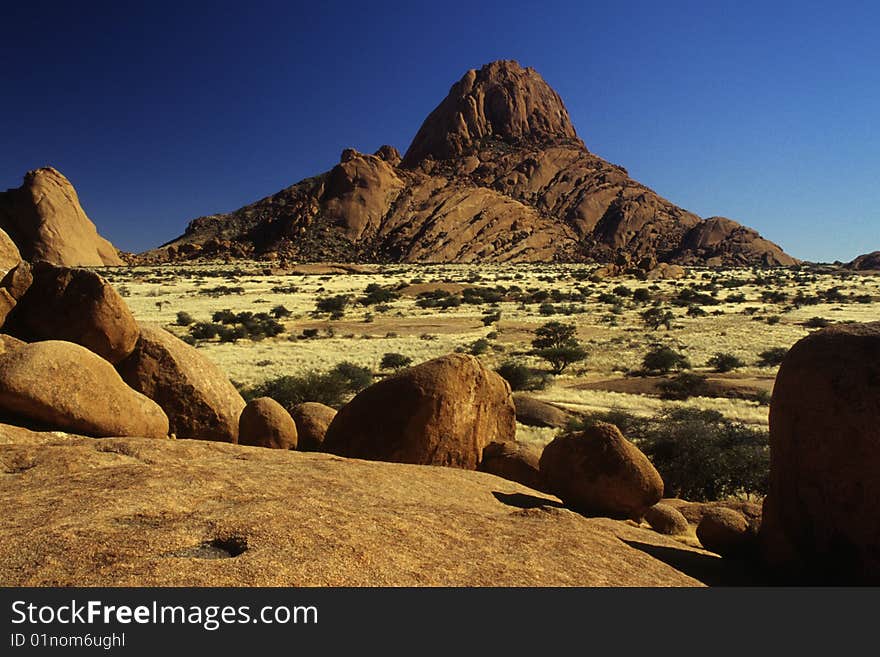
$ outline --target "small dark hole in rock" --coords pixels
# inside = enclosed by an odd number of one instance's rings
[[[245,552],[248,548],[246,538],[237,536],[223,537],[204,542],[200,545],[175,551],[164,556],[183,558],[210,559],[220,559],[233,558],[238,556]]]

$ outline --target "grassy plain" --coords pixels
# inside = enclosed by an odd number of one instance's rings
[[[594,266],[554,264],[532,265],[402,265],[339,267],[307,264],[284,272],[262,262],[116,268],[103,273],[125,296],[137,319],[160,323],[183,338],[191,327],[178,325],[178,312],[188,313],[195,322],[210,322],[217,311],[268,313],[281,305],[291,314],[278,318],[285,332],[262,340],[200,340],[196,346],[221,366],[238,385],[252,385],[277,376],[329,369],[343,360],[368,367],[378,376],[385,374],[380,367],[384,353],[401,353],[416,363],[454,351],[482,351],[478,356],[492,369],[507,361],[517,361],[539,370],[548,365],[530,352],[535,329],[552,320],[576,324],[578,341],[590,352],[586,361],[574,363],[535,396],[578,411],[621,409],[645,417],[671,405],[717,410],[730,419],[766,427],[769,397],[777,367],[760,365],[760,354],[772,348],[787,348],[820,324],[880,320],[880,274],[858,275],[830,268],[762,269],[690,269],[684,279],[645,281],[634,277],[596,278]],[[688,357],[692,372],[706,377],[708,387],[701,395],[682,400],[661,399],[658,386],[667,376],[638,376],[644,356],[658,345],[666,345]],[[350,297],[342,315],[335,319],[316,311],[316,301],[341,295]],[[445,308],[425,307],[419,296],[438,289],[465,302]],[[367,305],[358,301],[371,283],[393,291],[395,299]],[[744,363],[730,372],[715,372],[708,361],[719,352],[733,355]],[[649,328],[641,315],[654,306],[671,314],[669,327]],[[555,430],[520,427],[519,440],[547,443]],[[486,302],[468,303],[467,288],[489,289]],[[500,318],[489,323],[486,315],[499,312]]]

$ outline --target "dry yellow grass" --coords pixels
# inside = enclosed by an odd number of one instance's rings
[[[767,407],[744,399],[694,398],[684,402],[665,402],[653,396],[576,388],[585,381],[624,376],[623,372],[639,368],[646,352],[656,343],[667,344],[686,354],[697,371],[703,370],[715,352],[733,353],[747,364],[737,372],[770,385],[776,370],[757,366],[758,353],[773,347],[788,347],[810,331],[803,323],[816,316],[836,322],[880,320],[880,276],[849,276],[801,271],[693,270],[683,280],[654,282],[625,278],[589,281],[593,266],[556,264],[511,266],[401,265],[378,266],[364,273],[306,274],[275,274],[259,263],[123,268],[108,271],[107,276],[124,294],[137,319],[161,322],[182,337],[188,330],[175,324],[178,311],[186,311],[197,321],[209,321],[216,310],[266,312],[279,304],[291,311],[281,336],[256,342],[244,339],[234,343],[204,342],[198,346],[240,384],[252,384],[277,376],[330,367],[346,360],[378,370],[383,353],[396,352],[411,357],[415,363],[470,346],[475,341],[493,334],[490,351],[480,356],[492,368],[511,357],[539,368],[543,363],[528,353],[534,329],[551,320],[573,322],[590,355],[586,363],[575,365],[538,396],[579,410],[598,411],[616,407],[647,416],[670,404],[717,410],[728,417],[759,426],[767,423]],[[500,322],[485,327],[480,318],[489,305],[463,305],[445,310],[417,308],[415,296],[406,295],[389,303],[389,310],[379,313],[374,306],[351,305],[341,321],[312,316],[317,298],[342,294],[358,297],[369,283],[395,287],[411,284],[451,283],[478,286],[516,286],[527,291],[585,292],[587,301],[573,304],[583,311],[570,315],[542,315],[537,304],[504,301],[490,307],[503,313]],[[623,297],[617,309],[598,298],[620,286],[633,290],[646,288],[676,314],[672,329],[649,330],[639,316],[646,307]],[[686,306],[670,306],[667,301],[684,289],[709,285],[714,278],[719,305],[703,305],[706,316],[688,316]],[[799,292],[809,298],[836,287],[846,302],[820,303],[787,310],[786,304],[761,301],[762,292],[779,291],[792,297]],[[544,443],[554,431],[521,427],[520,439]],[[199,291],[220,286],[242,288],[241,292],[212,297]],[[319,330],[317,339],[295,339],[308,328]],[[870,303],[856,303],[849,295],[869,295]],[[744,295],[744,300],[723,301],[731,295]]]

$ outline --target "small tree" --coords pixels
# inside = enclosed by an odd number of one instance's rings
[[[642,312],[640,316],[647,327],[653,330],[658,330],[661,326],[665,326],[669,331],[675,318],[674,314],[670,311],[658,306],[654,306]]]
[[[586,360],[588,353],[576,339],[576,326],[572,324],[566,324],[556,321],[551,321],[534,331],[536,336],[532,343],[534,355],[538,356],[550,363],[553,374],[560,374],[572,363]]]
[[[496,371],[499,375],[506,380],[514,391],[529,390],[544,390],[550,383],[552,378],[548,373],[536,371],[524,364],[516,361],[505,361]]]

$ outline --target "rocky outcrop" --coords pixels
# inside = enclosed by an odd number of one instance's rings
[[[880,251],[875,251],[857,257],[852,261],[844,266],[847,267],[845,268],[857,271],[880,271]]]
[[[16,245],[4,230],[0,229],[0,276],[1,276],[17,265],[21,260],[21,255]]]
[[[96,440],[56,434],[39,434],[0,424],[0,581],[9,586],[699,586],[698,577],[722,583],[729,567],[725,561],[647,530],[604,518],[587,518],[558,507],[558,500],[487,474],[453,469],[348,460],[329,455],[197,441],[153,441],[133,438]]]
[[[127,387],[109,363],[84,347],[73,343],[60,341],[45,341],[18,346],[0,355],[0,417],[23,425],[77,432],[97,437],[120,436],[142,436],[152,438],[162,438],[168,435],[168,419],[156,403]]]
[[[297,449],[297,428],[289,413],[274,399],[267,397],[252,399],[245,407],[240,416],[238,439],[239,444],[277,449]]]
[[[68,179],[54,168],[46,167],[27,172],[21,187],[0,193],[0,229],[6,232],[19,249],[23,258],[30,261],[42,260],[60,266],[72,267],[118,265],[125,264],[111,243],[99,235],[95,226],[81,207],[76,191]]]
[[[617,518],[641,519],[646,511],[663,497],[663,483],[661,477],[649,460],[634,444],[624,438],[616,426],[604,423],[597,423],[579,432],[560,435],[545,447],[540,459],[540,471],[547,488],[571,508],[590,515],[604,515]]]
[[[45,262],[38,262],[30,273],[32,281],[10,315],[4,330],[13,335],[29,342],[41,340],[62,340],[80,344],[112,363],[117,363],[131,353],[138,338],[139,329],[133,316],[121,296],[104,278],[89,270],[57,267]],[[23,269],[22,276],[28,277]]]
[[[777,374],[770,410],[770,436],[771,458],[769,491],[765,500],[761,535],[765,559],[773,566],[791,571],[799,580],[880,583],[880,520],[875,503],[880,497],[880,322],[868,324],[846,324],[817,331],[799,341],[788,352]]]
[[[485,368],[476,357],[454,354],[435,359],[403,371],[365,389],[339,411],[328,428],[322,447],[324,451],[353,458],[475,469],[481,460],[484,448],[492,442],[513,441],[516,431],[515,412],[509,385],[500,376]]]
[[[327,430],[337,413],[336,409],[318,402],[305,402],[294,407],[290,413],[296,425],[298,434],[298,449],[302,451],[321,451]]]
[[[536,71],[503,60],[466,73],[424,123],[401,161],[395,148],[384,146],[371,156],[346,148],[337,167],[228,214],[193,219],[183,236],[140,257],[146,262],[221,256],[283,258],[311,261],[386,262],[473,262],[612,261],[622,251],[638,261],[693,263],[769,265],[791,264],[795,261],[751,229],[718,217],[705,222],[630,178],[626,170],[589,152],[576,134],[562,100]]]
[[[228,442],[237,442],[239,418],[246,403],[224,373],[201,353],[156,324],[141,323],[139,337],[133,353],[118,365],[119,373],[129,386],[158,403],[169,417],[171,431],[176,437]]]

